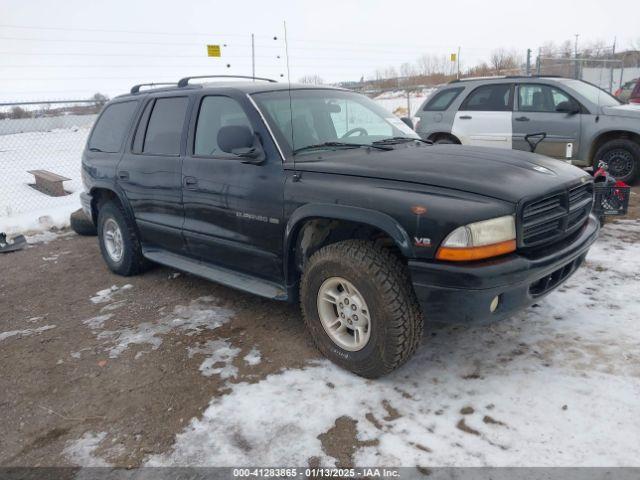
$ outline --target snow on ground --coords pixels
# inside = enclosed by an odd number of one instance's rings
[[[46,325],[37,328],[18,330],[4,332],[0,332],[0,341],[4,340],[8,338],[16,336],[21,337],[28,336],[41,333],[48,330],[52,329],[56,327],[55,325]]]
[[[137,323],[127,327],[115,330],[102,330],[106,323],[113,319],[117,319],[117,313],[108,313],[84,320],[83,323],[96,334],[98,339],[103,340],[110,358],[116,358],[130,347],[136,345],[150,346],[153,351],[159,348],[163,341],[162,337],[174,331],[182,332],[188,335],[193,335],[205,330],[214,330],[229,321],[233,315],[233,311],[216,306],[216,298],[209,296],[196,298],[186,306],[180,305],[176,306],[171,314],[165,315],[157,321]],[[230,364],[239,351],[222,341],[225,345],[217,343],[208,344],[189,352],[190,357],[196,354],[203,354],[208,357],[204,360],[201,369],[205,375],[219,374],[223,371],[234,377],[236,370]],[[120,288],[114,287],[100,291],[96,296],[91,298],[92,303],[103,303],[113,300],[109,295],[126,289],[126,285]],[[126,304],[125,299],[105,305],[100,311],[114,311]],[[218,371],[218,361],[230,363],[228,367]],[[137,351],[136,359],[145,352]],[[94,301],[98,297],[101,301]]]
[[[107,435],[106,432],[95,433],[89,432],[85,432],[81,438],[67,443],[63,453],[74,465],[81,465],[85,467],[108,467],[111,465],[95,455],[94,451]]]
[[[98,291],[95,296],[90,299],[92,303],[97,304],[106,303],[112,301],[113,297],[115,294],[132,288],[134,286],[130,284],[126,284],[121,287],[116,286],[118,285],[113,285],[109,288]]]
[[[640,258],[640,221],[626,221],[607,226],[584,265],[566,284],[533,307],[508,320],[488,326],[430,328],[416,356],[403,369],[376,381],[361,379],[325,361],[309,363],[304,369],[286,370],[257,382],[231,385],[231,393],[213,399],[201,418],[195,418],[177,438],[170,453],[149,457],[148,465],[267,466],[306,466],[310,457],[318,457],[323,466],[334,466],[336,461],[323,450],[320,436],[346,417],[358,422],[354,461],[359,466],[640,466],[640,361],[638,317],[640,297]]]
[[[0,231],[11,234],[29,231],[40,231],[55,227],[61,228],[68,225],[70,213],[80,208],[79,193],[82,188],[80,172],[81,156],[90,127],[75,127],[67,129],[56,129],[46,132],[30,132],[4,135],[0,135],[0,169],[3,173],[3,185],[0,191]],[[72,179],[64,183],[65,188],[71,195],[60,197],[51,197],[30,187],[29,184],[34,183],[34,178],[28,171],[38,169],[47,170]]]
[[[222,380],[237,376],[238,370],[233,364],[233,360],[240,353],[240,349],[232,346],[229,342],[223,339],[208,340],[203,346],[189,348],[188,353],[189,358],[198,355],[204,354],[206,357],[199,368],[204,376],[219,375]]]
[[[408,116],[407,93],[403,90],[385,92],[373,98],[373,100],[384,108],[400,117],[404,117]],[[415,113],[422,104],[435,90],[435,88],[425,88],[421,90],[409,92],[409,104],[411,116],[415,117]]]

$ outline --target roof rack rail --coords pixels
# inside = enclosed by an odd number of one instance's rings
[[[144,83],[135,85],[131,88],[130,92],[131,94],[135,94],[140,92],[141,87],[145,87],[166,86],[175,86],[177,82],[165,82],[163,83]]]
[[[277,83],[277,81],[273,79],[265,78],[261,77],[257,77],[238,75],[203,75],[201,76],[197,76],[185,77],[179,80],[177,86],[180,88],[186,87],[191,79],[214,78],[237,78],[253,80],[257,80],[269,82],[273,83]]]

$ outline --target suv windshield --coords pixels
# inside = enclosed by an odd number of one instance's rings
[[[578,80],[568,79],[561,82],[568,86],[594,104],[601,106],[616,106],[622,103],[616,98],[605,91],[591,84]]]
[[[334,149],[374,145],[374,142],[387,141],[400,143],[404,139],[410,140],[419,139],[418,135],[398,118],[388,112],[365,96],[351,92],[325,89],[303,89],[299,90],[265,92],[252,95],[280,143],[284,143],[293,154],[313,151],[319,148]]]

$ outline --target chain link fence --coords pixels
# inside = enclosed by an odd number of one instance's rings
[[[81,156],[89,131],[103,103],[92,100],[61,100],[55,101],[8,103],[0,103],[0,168],[3,180],[0,192],[0,233],[43,227],[66,221],[69,213],[79,207],[78,195],[82,188],[81,177]],[[35,180],[31,170],[43,170],[71,179],[64,182],[65,196],[53,197],[34,188]]]

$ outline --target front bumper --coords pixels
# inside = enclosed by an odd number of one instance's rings
[[[556,288],[572,275],[583,262],[590,247],[597,238],[600,226],[597,219],[592,214],[583,228],[569,239],[554,245],[534,255],[516,253],[485,261],[460,264],[449,262],[429,262],[413,260],[408,263],[414,289],[423,309],[426,321],[453,323],[481,323],[502,319],[532,304]],[[494,312],[490,312],[490,304],[496,296],[500,297],[498,305]]]
[[[88,217],[90,219],[93,221],[95,220],[92,217],[92,210],[91,206],[92,198],[90,194],[86,192],[81,192],[80,195],[80,200],[82,208],[85,213]]]

